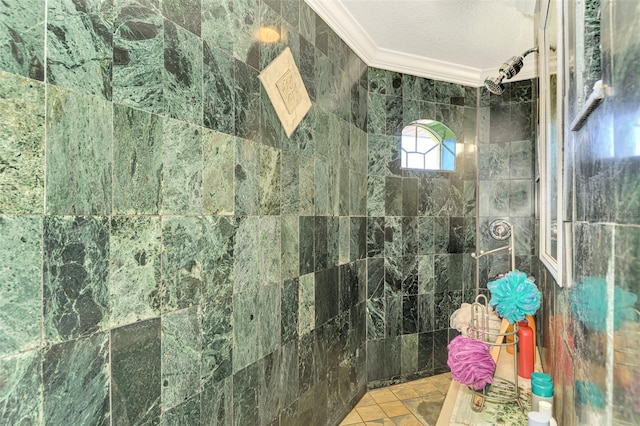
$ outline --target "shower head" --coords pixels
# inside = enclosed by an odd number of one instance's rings
[[[498,77],[487,77],[484,81],[484,86],[491,92],[497,95],[501,95],[504,91],[504,86],[502,83],[505,78],[510,79],[518,74],[524,65],[524,57],[533,52],[537,52],[537,48],[531,48],[525,52],[520,56],[513,56],[504,62],[499,69],[499,73]]]

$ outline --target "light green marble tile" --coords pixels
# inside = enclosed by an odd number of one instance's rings
[[[42,219],[34,217],[22,217],[0,216],[0,275],[0,343],[0,356],[39,347],[41,342],[41,321],[42,243]]]
[[[114,104],[114,123],[113,212],[121,214],[158,214],[160,210],[162,177],[162,166],[163,121],[161,117],[128,107]]]
[[[44,85],[22,77],[0,72],[0,111],[4,111],[0,117],[0,158],[3,165],[0,169],[0,213],[9,214],[39,214],[43,213],[44,191]]]
[[[6,71],[41,81],[44,79],[44,56],[45,0],[28,0],[19,2],[3,2],[3,10],[0,16],[0,40],[2,40],[0,47],[0,70]]]
[[[113,35],[114,31],[113,16],[113,1],[90,0],[79,3],[69,0],[52,0],[47,2],[48,9],[47,18],[47,82],[83,93],[102,97],[109,101],[112,97]]]
[[[201,355],[202,345],[201,314],[199,306],[192,307],[163,315],[162,320],[162,348],[161,352],[162,372],[162,409],[165,411],[180,404],[192,396],[200,392],[201,384]]]
[[[256,215],[259,211],[259,206],[260,150],[259,146],[255,143],[241,138],[236,138],[235,175],[235,180],[234,184],[235,192],[235,215]]]
[[[231,297],[226,298],[203,304],[202,311],[202,330],[203,334],[202,341],[203,350],[202,357],[202,369],[201,376],[203,389],[209,389],[215,384],[228,377],[231,377],[233,363],[233,302]]]
[[[225,215],[233,215],[234,209],[235,137],[204,129],[203,134],[203,209],[204,214]]]
[[[234,243],[236,236],[236,220],[232,217],[207,217],[204,223],[204,233],[202,241],[199,245],[201,250],[199,254],[202,265],[202,275],[203,279],[202,298],[203,302],[231,297],[233,293],[234,271]]]
[[[315,215],[315,170],[314,159],[303,156],[299,156],[299,201],[300,215]]]
[[[162,212],[166,214],[202,214],[202,163],[203,159],[202,128],[180,121],[165,118],[163,125],[163,177],[162,200]]]
[[[42,424],[42,395],[41,362],[40,351],[35,350],[8,357],[0,358],[0,404],[0,423],[8,425],[31,425]]]
[[[110,103],[95,97],[75,93],[49,85],[47,93],[46,144],[46,209],[48,214],[66,214],[89,215],[110,214],[112,205],[112,162],[113,124],[112,107]]]
[[[274,351],[279,347],[281,339],[281,302],[280,283],[276,283],[278,284],[265,286],[260,289],[258,310],[259,322],[259,356],[262,357]]]
[[[309,332],[315,328],[315,278],[314,273],[300,276],[299,289],[299,295],[298,324],[299,328],[298,333],[301,336]]]
[[[220,49],[229,54],[233,53],[234,33],[234,0],[222,0],[220,1],[204,1],[202,5],[202,25],[201,34],[203,41],[213,48]]]
[[[281,257],[282,279],[288,279],[299,276],[299,220],[298,216],[281,216],[281,242]]]
[[[281,151],[267,146],[260,145],[260,215],[280,215],[281,193]]]
[[[113,41],[114,48],[113,69],[113,101],[158,114],[163,112],[164,27],[161,13],[152,7],[146,7],[136,0],[115,0],[116,14]]]
[[[255,291],[247,291],[233,296],[233,333],[234,337],[233,358],[233,369],[234,373],[240,370],[259,359],[260,348],[258,343],[259,335],[259,294]]]
[[[346,216],[343,216],[339,218],[338,246],[339,254],[338,256],[340,265],[344,264],[349,263],[350,259],[350,218]]]
[[[281,221],[279,216],[264,216],[259,219],[258,264],[260,287],[280,284],[281,280],[281,266],[280,257],[281,253],[278,249],[281,245]]]
[[[120,217],[111,218],[109,291],[110,299],[110,326],[115,327],[158,316],[160,312],[160,302],[161,226],[159,217]]]
[[[259,248],[258,241],[260,221],[258,217],[242,217],[238,219],[237,232],[234,242],[235,243],[233,252],[234,256],[234,265],[233,274],[234,276],[233,289],[234,294],[246,291],[257,291],[259,284],[259,276],[258,272],[259,256]]]
[[[107,333],[97,333],[87,338],[77,339],[51,346],[43,355],[44,411],[44,423],[53,425],[68,424],[71,418],[76,424],[86,424],[108,426],[110,422],[109,407],[109,341]]]

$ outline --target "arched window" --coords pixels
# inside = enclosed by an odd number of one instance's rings
[[[407,169],[432,170],[440,170],[451,171],[455,170],[456,146],[456,142],[455,135],[447,126],[440,122],[432,120],[423,119],[414,121],[405,127],[402,132],[401,143],[401,167]]]

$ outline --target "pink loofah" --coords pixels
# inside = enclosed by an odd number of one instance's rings
[[[487,344],[464,336],[457,336],[448,344],[448,351],[449,351],[447,364],[451,370],[453,380],[478,390],[482,389],[488,384],[493,383],[493,378],[496,368],[496,364],[490,354],[489,348]]]

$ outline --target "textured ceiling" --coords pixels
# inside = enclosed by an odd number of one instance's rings
[[[534,26],[534,12],[537,0],[305,0],[360,57],[370,66],[473,86],[480,86],[485,77],[497,75],[499,66],[511,56],[519,55],[535,45]],[[535,53],[525,57],[525,67],[513,80],[535,77],[537,69]]]

